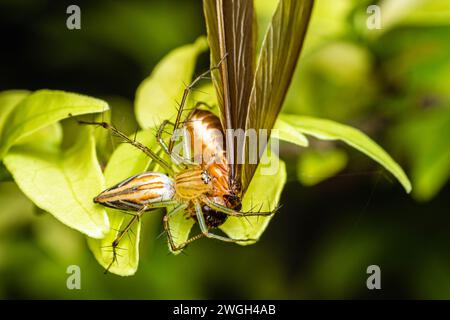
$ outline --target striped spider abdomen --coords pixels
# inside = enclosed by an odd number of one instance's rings
[[[112,208],[123,210],[138,211],[143,209],[147,205],[153,203],[171,200],[174,198],[175,192],[174,182],[171,178],[164,174],[156,172],[147,172],[135,175],[107,189],[94,198],[94,202]]]

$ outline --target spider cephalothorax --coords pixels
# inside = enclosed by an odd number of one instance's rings
[[[212,191],[213,186],[212,183],[211,178],[208,173],[200,168],[193,168],[191,169],[187,169],[175,175],[175,181],[174,185],[176,193],[176,197],[183,201],[186,200],[190,200],[198,198],[202,195],[206,194]]]

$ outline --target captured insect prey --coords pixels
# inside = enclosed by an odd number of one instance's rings
[[[254,242],[259,239],[246,238],[240,239],[217,234],[211,230],[224,224],[228,217],[271,216],[276,210],[277,204],[267,210],[257,210],[259,203],[246,212],[242,211],[242,202],[259,163],[282,105],[302,47],[312,8],[313,1],[281,1],[273,17],[277,23],[267,32],[257,64],[256,57],[257,42],[253,1],[236,1],[228,2],[204,0],[204,10],[207,26],[212,68],[196,78],[185,88],[175,120],[164,120],[157,129],[157,142],[167,156],[167,160],[134,139],[130,139],[112,125],[104,122],[83,122],[87,124],[95,124],[110,130],[113,134],[142,151],[161,167],[163,172],[146,172],[135,175],[103,191],[93,200],[98,204],[115,209],[132,212],[133,217],[124,229],[120,230],[112,245],[114,256],[122,238],[146,211],[165,208],[163,223],[170,247],[173,252],[181,250],[197,239],[204,237],[237,243]],[[210,73],[212,81],[216,90],[218,115],[213,113],[213,108],[200,100],[185,117],[186,105],[190,91]],[[180,243],[174,241],[170,226],[171,219],[178,214],[182,214],[198,222],[201,232]],[[246,138],[249,132],[256,132],[256,140],[252,141]],[[183,140],[174,144],[181,131]],[[297,33],[295,40],[290,36]]]

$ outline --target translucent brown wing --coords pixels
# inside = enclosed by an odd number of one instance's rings
[[[272,129],[280,111],[292,78],[303,43],[312,10],[314,0],[280,0],[264,38],[256,69],[254,83],[249,101],[247,122],[245,128],[258,130],[263,129]],[[243,171],[242,185],[244,192],[251,180],[256,169],[257,164],[246,164]],[[258,141],[264,145],[268,141]]]
[[[203,0],[204,10],[211,53],[211,66],[219,65],[219,70],[213,72],[213,81],[217,92],[221,121],[224,129],[245,129],[248,110],[248,104],[254,77],[255,65],[256,31],[253,2],[249,0]],[[234,160],[230,170],[232,180],[240,181],[241,168]],[[234,157],[238,156],[236,151],[237,145],[232,141],[227,141],[227,152],[233,152]],[[230,145],[233,145],[233,150],[228,150]]]

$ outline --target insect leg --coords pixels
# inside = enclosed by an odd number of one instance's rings
[[[85,121],[77,121],[81,124],[86,125],[95,125],[100,126],[112,132],[112,134],[118,137],[140,150],[148,156],[154,161],[158,163],[167,173],[173,173],[173,171],[169,164],[165,161],[149,148],[137,141],[131,139],[125,134],[120,131],[112,125],[106,122],[99,122],[91,121],[93,122]]]

